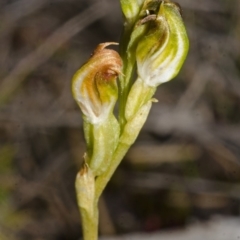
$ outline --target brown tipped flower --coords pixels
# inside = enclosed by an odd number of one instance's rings
[[[111,49],[106,49],[107,46],[112,45],[117,45],[117,43],[107,42],[98,45],[90,59],[77,71],[73,78],[72,87],[73,97],[77,102],[88,121],[94,124],[104,121],[112,110],[116,102],[118,95],[118,91],[116,79],[121,72],[122,65],[122,61],[118,53]]]

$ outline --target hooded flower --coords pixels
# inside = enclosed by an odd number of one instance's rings
[[[74,99],[76,100],[86,118],[86,120],[93,124],[100,123],[104,121],[112,110],[116,102],[118,95],[118,91],[116,79],[121,72],[122,62],[120,57],[118,53],[111,49],[106,49],[107,45],[118,44],[110,42],[108,43],[103,43],[98,45],[90,59],[77,71],[73,78],[72,85],[72,91]]]
[[[174,3],[162,1],[157,15],[149,15],[144,19],[142,20],[142,24],[149,23],[148,30],[144,37],[139,41],[136,52],[138,75],[144,81],[147,86],[156,87],[160,84],[169,81],[177,75],[183,64],[188,52],[189,44],[188,38],[180,12],[179,7]]]

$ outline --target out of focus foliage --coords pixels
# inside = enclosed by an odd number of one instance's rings
[[[118,0],[93,1],[81,0],[5,0],[0,2],[0,239],[17,240],[41,240],[78,239],[81,235],[79,218],[74,191],[74,180],[77,170],[81,164],[85,147],[82,134],[81,118],[79,110],[72,98],[70,90],[70,80],[75,72],[99,42],[118,41],[121,31],[122,22],[120,8]],[[196,219],[206,220],[217,214],[239,216],[240,202],[240,37],[240,0],[225,1],[205,0],[200,1],[179,0],[191,43],[190,52],[181,74],[173,81],[160,87],[155,97],[160,101],[155,104],[148,120],[138,140],[121,165],[105,192],[104,199],[100,204],[101,219],[100,232],[104,235],[140,231],[153,231],[173,227],[180,227]]]

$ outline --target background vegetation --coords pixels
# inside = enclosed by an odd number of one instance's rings
[[[70,88],[72,74],[84,63],[99,42],[118,41],[121,32],[122,18],[118,0],[0,0],[0,240],[19,240],[75,240],[81,237],[80,221],[74,191],[74,179],[82,161],[82,157],[85,149],[80,111],[72,98]],[[149,118],[136,143],[127,155],[105,192],[100,204],[100,231],[102,235],[117,235],[129,232],[149,232],[170,228],[181,228],[190,222],[198,220],[205,221],[217,215],[226,216],[239,216],[240,212],[240,14],[240,0],[227,1],[203,0],[199,3],[191,0],[179,0],[190,39],[190,53],[180,75],[175,80],[161,86],[155,96],[160,101],[154,105]]]

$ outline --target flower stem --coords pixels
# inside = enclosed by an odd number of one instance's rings
[[[99,201],[98,200],[99,198],[116,169],[127,152],[130,147],[130,145],[124,144],[120,142],[113,156],[112,162],[110,166],[106,172],[98,177],[96,180],[95,187],[95,200]]]
[[[94,211],[92,215],[91,215],[86,211],[85,210],[80,208],[81,217],[82,221],[83,237],[84,240],[97,240],[98,238],[98,220],[99,222],[97,203],[95,207],[94,206]]]
[[[84,240],[97,240],[98,238],[98,205],[96,200],[95,202],[95,177],[92,171],[85,162],[84,163],[77,175],[75,183],[75,187],[77,195],[77,201],[82,221],[83,236]]]
[[[133,74],[135,66],[135,54],[133,59],[128,58],[130,57],[128,50],[127,52],[127,50],[130,39],[131,34],[134,26],[134,22],[125,22],[124,30],[123,31],[120,42],[119,46],[120,48],[120,55],[122,59],[123,63],[122,73],[119,77],[120,88],[119,95],[119,121],[121,129],[121,133],[126,123],[125,114],[125,110],[127,97],[130,90],[131,85],[131,81]]]

